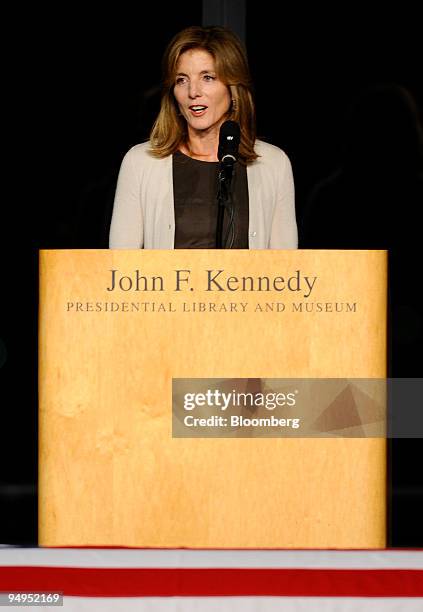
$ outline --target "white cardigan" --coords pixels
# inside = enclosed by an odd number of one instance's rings
[[[109,249],[174,249],[175,224],[172,164],[172,156],[160,159],[155,158],[148,151],[151,145],[147,142],[135,146],[128,151],[123,160],[118,178],[109,238]],[[247,174],[249,198],[249,249],[295,249],[298,245],[297,227],[295,218],[294,185],[290,161],[285,153],[276,146],[257,140],[255,146],[255,151],[260,157],[247,167]]]

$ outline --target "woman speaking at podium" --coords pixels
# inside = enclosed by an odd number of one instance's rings
[[[160,111],[151,132],[149,141],[132,147],[123,159],[116,189],[109,241],[109,248],[132,249],[228,248],[241,249],[297,249],[297,229],[295,213],[293,176],[289,159],[281,149],[256,139],[255,110],[252,94],[252,85],[246,54],[241,42],[231,30],[219,26],[203,27],[192,26],[178,33],[168,45],[163,60],[163,85]],[[274,92],[269,91],[269,104],[277,104]],[[224,143],[231,145],[229,154],[225,156]],[[218,208],[222,210],[219,231]]]

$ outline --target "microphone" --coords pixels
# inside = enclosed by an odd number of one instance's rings
[[[240,128],[238,123],[234,121],[229,120],[224,122],[220,128],[219,136],[218,157],[222,169],[227,170],[225,173],[226,179],[230,181],[234,164],[237,160],[240,141]]]
[[[218,176],[219,184],[217,199],[218,199],[218,211],[216,231],[216,248],[232,248],[235,237],[235,229],[234,208],[231,191],[231,183],[234,164],[237,160],[240,141],[240,128],[238,123],[228,120],[221,125],[219,135],[218,157],[219,163],[219,172]],[[223,220],[225,209],[228,215],[228,225],[225,237],[223,237]]]

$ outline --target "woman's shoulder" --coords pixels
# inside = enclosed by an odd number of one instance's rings
[[[275,161],[285,160],[285,161],[289,159],[287,155],[283,150],[276,146],[267,142],[257,139],[255,142],[255,150],[258,155],[264,160]]]
[[[135,145],[131,147],[130,151],[139,152],[139,153],[146,152],[150,149],[151,149],[151,145],[149,140],[142,142]]]
[[[161,161],[157,157],[153,156],[151,150],[152,152],[150,141],[146,141],[135,145],[128,150],[125,157],[129,157],[135,160],[142,161],[140,160],[146,161],[144,160],[155,161]]]
[[[265,165],[271,168],[277,168],[279,172],[282,165],[288,171],[291,165],[288,155],[280,148],[267,142],[257,139],[255,143],[255,150],[259,157],[253,164]]]

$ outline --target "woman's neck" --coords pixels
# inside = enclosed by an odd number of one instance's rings
[[[188,142],[181,147],[181,151],[185,154],[195,159],[213,162],[218,161],[217,155],[218,143],[218,133],[200,134],[190,131],[189,130],[188,138]]]
[[[217,156],[215,153],[209,154],[201,154],[196,151],[189,149],[184,145],[185,146],[180,147],[180,151],[184,154],[194,159],[197,159],[203,161],[213,162],[217,162],[218,160]]]

